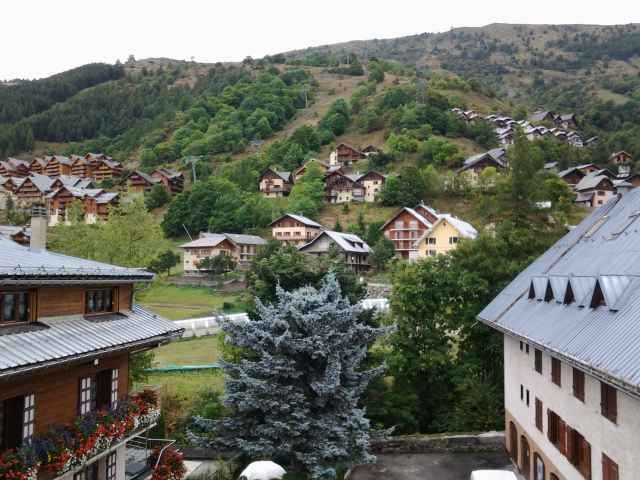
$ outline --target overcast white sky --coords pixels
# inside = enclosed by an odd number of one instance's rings
[[[426,32],[445,31],[452,27],[479,26],[495,22],[516,23],[579,23],[620,24],[640,21],[640,2],[632,0],[610,0],[603,2],[576,0],[538,0],[532,3],[497,0],[397,0],[391,1],[365,0],[182,0],[3,0],[0,9],[0,79],[43,77],[87,63],[124,61],[132,53],[136,58],[167,57],[208,62],[241,60],[248,55],[258,57],[283,51],[356,39],[386,38]]]

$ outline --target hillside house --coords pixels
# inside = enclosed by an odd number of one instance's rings
[[[582,170],[577,167],[571,167],[562,171],[558,172],[558,176],[567,183],[570,187],[575,187],[586,175]]]
[[[618,151],[620,152],[615,152],[610,155],[608,162],[615,165],[625,165],[633,162],[633,157],[628,152],[624,151]]]
[[[24,179],[20,186],[16,188],[14,193],[17,200],[17,205],[21,207],[28,207],[34,204],[44,204],[46,200],[46,196],[51,190],[53,182],[53,178],[47,176],[34,173]]]
[[[577,194],[575,202],[583,205],[589,208],[593,208],[601,206],[611,199],[615,195],[616,191],[613,181],[609,176],[599,174],[595,172],[584,177],[574,188]]]
[[[567,113],[565,114],[561,114],[556,116],[554,120],[556,125],[564,129],[577,129],[578,127],[577,117],[576,117],[575,113]]]
[[[507,167],[506,149],[502,148],[497,148],[484,153],[473,155],[465,160],[463,166],[456,171],[457,174],[466,174],[472,182],[477,182],[479,176],[486,168],[491,167],[495,168],[498,171],[504,171]]]
[[[47,165],[47,159],[43,157],[34,157],[29,163],[28,170],[30,174],[34,173],[41,174],[45,174],[45,170]]]
[[[353,234],[324,230],[311,241],[299,247],[299,251],[312,256],[323,256],[327,255],[333,250],[338,251],[347,267],[357,274],[367,272],[370,268],[369,258],[371,251],[370,247],[359,237]]]
[[[0,225],[0,236],[4,237],[17,243],[21,245],[28,246],[30,243],[31,235],[31,231],[30,227],[23,226],[5,225]]]
[[[550,111],[537,111],[532,114],[529,119],[529,122],[534,123],[547,123],[551,124],[554,123],[557,116],[554,112]]]
[[[325,176],[325,199],[327,203],[340,203],[363,202],[365,197],[365,191],[363,185],[358,182],[359,174],[345,174],[338,172],[334,172]]]
[[[90,163],[88,159],[83,156],[75,155],[70,155],[71,165],[71,175],[82,178],[91,177],[93,172]]]
[[[259,190],[264,197],[273,198],[288,196],[292,188],[293,183],[292,180],[291,172],[277,171],[271,168],[267,168],[261,175],[259,181]]]
[[[577,168],[586,175],[596,172],[600,170],[601,170],[598,166],[592,163],[587,163],[589,164],[583,164],[576,167]]]
[[[219,255],[228,255],[233,259],[238,269],[246,269],[256,256],[260,247],[264,246],[267,242],[260,237],[252,235],[201,232],[198,238],[180,246],[184,252],[183,259],[183,267],[185,275],[201,275],[207,272],[200,267],[200,262],[206,258],[213,257]]]
[[[322,225],[304,216],[295,214],[285,214],[270,224],[272,231],[272,237],[285,245],[292,245],[298,247],[310,241],[318,235],[324,228]]]
[[[84,222],[88,224],[96,223],[99,219],[104,221],[108,216],[111,207],[118,205],[119,201],[119,194],[114,192],[108,192],[102,189],[96,188],[80,188],[67,185],[52,191],[47,196],[47,201],[49,209],[49,226],[54,226],[60,223],[66,223],[71,220],[68,216],[68,208],[74,200],[78,201],[83,206]]]
[[[107,159],[93,160],[89,160],[89,166],[92,176],[96,182],[101,182],[105,180],[112,179],[122,176],[123,169],[120,163],[112,159],[108,158]]]
[[[368,145],[361,150],[367,157],[372,155],[376,155],[382,153],[381,149],[373,145]]]
[[[51,177],[54,177],[62,175],[71,175],[72,171],[72,162],[70,158],[64,156],[58,155],[54,155],[45,157],[46,163],[46,167],[44,167],[44,175]]]
[[[472,240],[476,238],[478,233],[476,229],[470,224],[450,214],[439,214],[438,219],[430,228],[425,231],[419,239],[415,241],[415,250],[409,253],[412,260],[422,259],[431,256],[435,256],[439,254],[445,254],[457,248],[460,239],[467,239]]]
[[[599,138],[596,136],[588,138],[584,142],[584,146],[587,147],[593,147],[597,146],[599,142]]]
[[[125,463],[127,456],[127,442],[154,427],[159,416],[157,396],[152,393],[131,396],[129,374],[130,354],[147,351],[181,336],[183,331],[173,323],[143,310],[134,303],[134,284],[151,282],[153,274],[137,268],[125,268],[46,251],[46,217],[40,216],[32,218],[31,247],[21,245],[0,236],[0,254],[3,258],[0,321],[0,342],[2,346],[0,373],[0,463],[6,465],[3,454],[32,442],[42,445],[54,438],[61,445],[50,449],[48,460],[53,470],[49,472],[37,464],[32,472],[18,459],[20,473],[59,480],[97,479],[106,480],[126,480]],[[95,415],[99,411],[116,409],[128,420],[129,428],[112,416]],[[105,431],[105,439],[95,444],[83,439],[100,431]],[[77,428],[83,418],[84,433]],[[61,455],[65,450],[71,456],[67,459]]]
[[[640,472],[640,458],[637,454],[640,443],[640,351],[637,347],[640,336],[640,318],[638,312],[640,301],[640,259],[637,248],[640,243],[639,214],[640,190],[634,188],[596,210],[517,276],[478,316],[478,320],[495,329],[503,336],[504,394],[506,449],[524,477],[534,480],[561,479],[635,480]]]
[[[340,143],[336,148],[330,155],[330,165],[333,166],[339,165],[342,166],[350,165],[362,159],[366,158],[366,154],[352,146],[345,143]]]
[[[14,158],[9,157],[6,161],[0,161],[0,175],[7,177],[8,176],[23,177],[28,176],[29,172],[29,162]]]
[[[292,179],[294,183],[298,181],[302,178],[306,171],[308,165],[313,164],[317,165],[325,175],[330,173],[337,172],[344,173],[341,165],[336,165],[332,166],[326,163],[316,159],[312,159],[307,162],[299,167],[293,172]]]
[[[432,227],[435,222],[439,219],[438,212],[422,203],[415,208],[404,207],[393,215],[381,228],[383,235],[394,243],[396,254],[402,258],[408,259],[417,249],[415,242],[428,230]]]
[[[131,191],[137,193],[143,193],[149,191],[154,185],[159,184],[163,185],[166,190],[172,195],[179,193],[184,189],[184,175],[180,172],[164,168],[154,170],[151,174],[137,170],[131,173],[128,179],[128,186]]]
[[[387,176],[381,173],[374,171],[370,171],[363,174],[356,180],[364,187],[364,202],[370,203],[375,202],[382,187],[385,184]]]

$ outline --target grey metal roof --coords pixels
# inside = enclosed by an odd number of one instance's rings
[[[492,161],[500,167],[505,169],[506,165],[503,159],[507,151],[503,148],[496,148],[483,153],[477,154],[467,158],[464,162],[464,164],[461,168],[456,171],[459,172],[466,170],[472,167],[483,160],[488,159]]]
[[[515,278],[478,316],[480,320],[506,333],[525,338],[556,355],[633,394],[640,396],[640,219],[640,189],[633,189],[621,196],[617,196],[598,209],[561,239]],[[553,288],[555,301],[547,302],[529,299],[528,293],[532,280],[536,286],[536,297],[541,298],[537,288],[543,288],[545,278],[551,280],[556,276],[567,276],[576,301],[566,306]],[[594,308],[590,307],[597,282],[605,298],[605,305]]]
[[[318,228],[325,228],[318,223],[302,215],[287,213],[272,222],[270,225],[271,226],[285,217],[289,217],[307,226]]]
[[[41,319],[38,323],[45,326],[34,330],[0,336],[0,377],[17,373],[25,369],[41,366],[121,348],[164,337],[175,337],[181,334],[183,330],[172,322],[146,311],[138,306],[134,306],[132,311],[122,312],[124,315],[114,316],[105,321],[92,321],[79,316],[64,318]]]
[[[32,250],[28,247],[20,245],[4,237],[0,237],[0,284],[9,283],[15,280],[25,280],[43,279],[54,277],[58,281],[63,278],[111,278],[130,279],[139,281],[152,280],[153,274],[142,269],[121,267],[104,263],[56,253],[45,250]]]
[[[259,236],[242,234],[220,233],[216,233],[202,232],[198,238],[180,246],[182,248],[213,247],[217,245],[226,239],[237,245],[266,245],[267,242]]]
[[[603,175],[598,172],[594,172],[591,174],[587,175],[581,179],[579,183],[575,186],[575,190],[578,191],[594,189],[604,180],[611,180],[607,175]]]
[[[260,237],[255,235],[237,234],[227,233],[226,236],[231,239],[234,243],[238,244],[249,245],[265,245],[267,244],[266,240],[265,240]]]
[[[315,243],[324,236],[328,236],[332,241],[335,244],[343,251],[351,253],[371,253],[371,248],[360,237],[354,234],[326,230],[306,244],[300,246],[298,250],[303,251],[308,247]]]

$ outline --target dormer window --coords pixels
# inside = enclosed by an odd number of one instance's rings
[[[566,290],[563,301],[563,304],[568,305],[569,305],[575,302],[575,298],[573,290],[570,281],[569,283],[568,281]]]
[[[87,290],[85,294],[85,314],[91,314],[110,313],[115,311],[114,304],[115,306],[116,289],[112,287],[111,288],[95,289]]]
[[[554,296],[553,291],[551,285],[551,281],[547,282],[544,299],[545,302],[549,302],[554,299]]]
[[[7,291],[0,293],[0,324],[28,322],[31,318],[31,299],[32,293],[29,291]]]
[[[529,299],[534,299],[536,298],[535,289],[533,281],[530,284],[528,296]]]
[[[604,295],[600,285],[599,281],[596,281],[590,305],[591,308],[596,308],[600,306],[606,306],[606,303]]]

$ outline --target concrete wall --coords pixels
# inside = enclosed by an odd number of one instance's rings
[[[533,449],[535,444],[554,466],[560,477],[569,480],[578,480],[583,478],[579,472],[547,438],[547,409],[554,411],[571,427],[580,432],[591,446],[591,461],[592,479],[602,479],[602,453],[606,455],[619,465],[620,480],[637,479],[640,471],[640,401],[620,391],[616,392],[618,416],[616,425],[600,414],[600,381],[585,374],[585,403],[573,397],[573,373],[570,365],[562,363],[560,388],[551,381],[551,357],[543,352],[542,375],[535,371],[535,349],[531,346],[527,355],[525,345],[520,352],[519,340],[505,335],[504,340],[505,410],[517,421],[519,435],[525,432]],[[543,433],[535,427],[535,397],[543,402]],[[525,401],[520,399],[520,384],[524,387]],[[526,393],[528,389],[530,398],[529,406],[526,405]],[[547,478],[553,466],[546,464]],[[508,424],[505,430],[509,434]]]
[[[499,452],[504,450],[504,432],[489,432],[481,434],[469,434],[415,435],[398,436],[371,440],[371,451],[377,454],[407,454],[440,453],[483,452]]]

